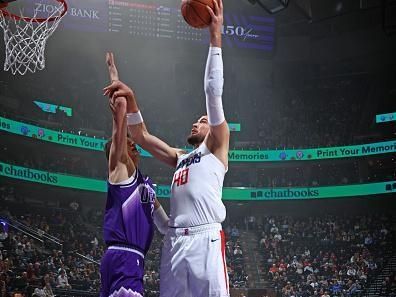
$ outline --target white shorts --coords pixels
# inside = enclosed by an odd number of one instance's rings
[[[161,258],[160,283],[160,297],[229,297],[228,277],[225,259],[225,237],[220,224],[216,223],[187,228],[169,228],[167,234],[165,235]]]

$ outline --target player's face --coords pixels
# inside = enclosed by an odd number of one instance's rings
[[[137,149],[135,144],[132,140],[128,138],[127,141],[127,149],[128,155],[132,160],[135,165],[136,166],[137,166],[140,158],[140,155]]]
[[[187,140],[189,144],[193,145],[194,146],[201,144],[204,140],[206,136],[209,131],[208,117],[206,116],[201,116],[196,123],[194,123],[189,136]]]

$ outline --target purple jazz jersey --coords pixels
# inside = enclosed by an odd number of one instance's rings
[[[136,250],[145,255],[149,249],[153,236],[154,229],[152,215],[153,217],[155,194],[152,183],[148,178],[144,178],[138,169],[134,176],[121,184],[112,184],[108,183],[108,193],[103,227],[104,231],[104,239],[107,245],[123,246]],[[101,297],[116,296],[138,296],[137,293],[143,294],[144,259],[138,254],[125,250],[120,250],[108,249],[103,257],[101,265],[101,276],[102,284]]]
[[[129,179],[127,183],[115,185],[108,183],[108,192],[106,208],[104,219],[104,239],[107,244],[119,243],[133,246],[139,249],[145,254],[149,249],[153,236],[154,229],[153,224],[153,217],[155,194],[151,181],[143,176],[138,169],[134,176]]]

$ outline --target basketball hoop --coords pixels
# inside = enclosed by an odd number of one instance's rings
[[[67,4],[65,0],[53,0],[58,2],[59,6],[54,6],[54,10],[45,18],[37,17],[37,12],[35,9],[33,17],[29,17],[19,16],[8,11],[6,6],[0,8],[0,25],[4,31],[4,36],[6,56],[4,66],[4,71],[11,71],[14,76],[17,73],[24,75],[29,71],[34,74],[38,70],[43,70],[45,67],[45,48],[47,40],[57,28],[60,22],[67,12]]]

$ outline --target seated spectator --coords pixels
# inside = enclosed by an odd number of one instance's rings
[[[71,287],[68,281],[67,274],[66,276],[66,271],[63,269],[61,269],[60,274],[57,278],[57,283],[56,287],[66,289],[70,289]]]
[[[236,245],[233,253],[236,259],[237,258],[241,258],[243,256],[243,252],[239,245]]]
[[[234,225],[231,230],[230,237],[231,235],[231,240],[235,240],[240,236],[238,228],[237,229],[236,225]]]
[[[270,269],[269,268],[269,272],[272,276],[273,275],[279,271],[278,268],[275,263],[273,264],[272,265]]]

